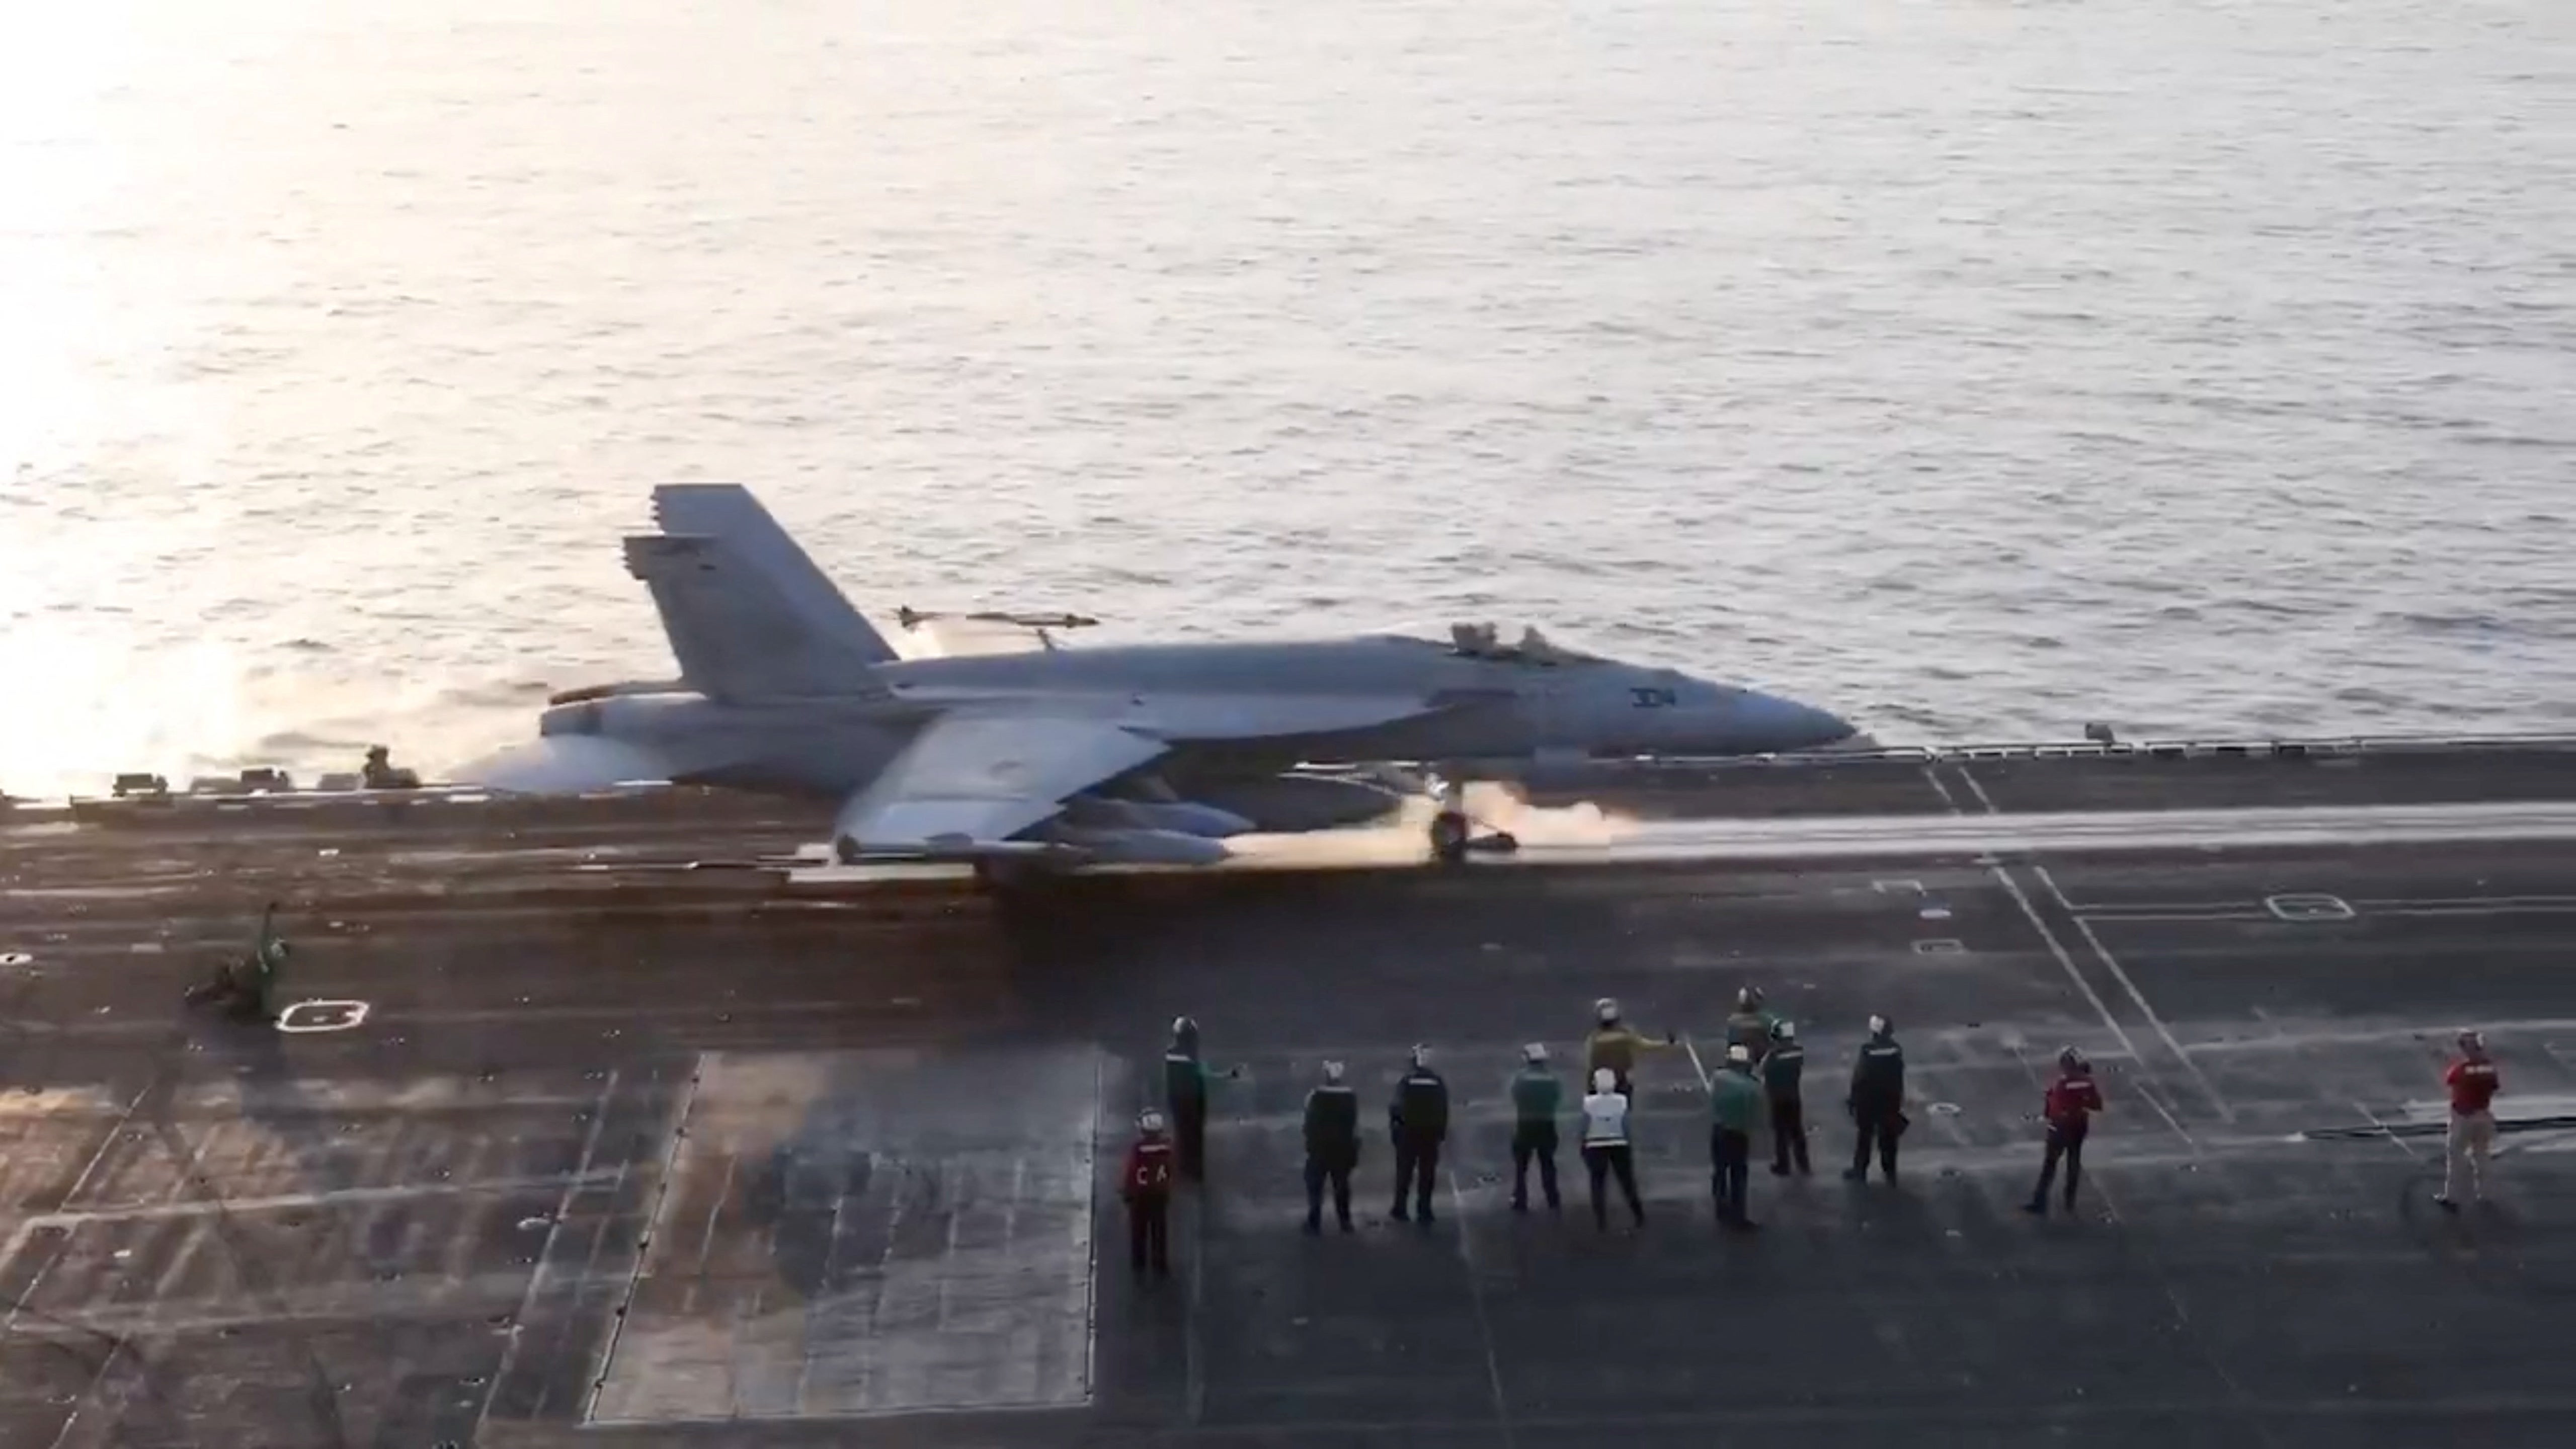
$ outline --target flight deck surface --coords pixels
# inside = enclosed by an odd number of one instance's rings
[[[1098,881],[1010,910],[945,884],[799,893],[763,871],[585,871],[581,867],[791,851],[816,830],[765,805],[679,796],[578,805],[166,806],[0,829],[0,979],[8,1040],[0,1128],[0,1445],[46,1445],[1885,1444],[2565,1444],[2576,1415],[2558,1347],[2576,1267],[2576,839],[2480,839],[2478,807],[2576,801],[2576,751],[2493,749],[2331,757],[1888,761],[1657,776],[1593,794],[1663,824],[1758,819],[2299,806],[2456,808],[2459,839],[2376,845],[2081,849],[1984,859],[1922,847],[1812,861],[1615,860],[1591,868],[1228,874]],[[1682,1051],[1651,1065],[1639,1100],[1647,1229],[1596,1235],[1571,1150],[1563,1219],[1507,1211],[1507,1078],[1528,1039],[1570,1060],[1597,995],[1704,1045],[1749,980],[1807,1036],[1817,1176],[1752,1181],[1758,1237],[1719,1234],[1709,1213],[1705,1109]],[[1375,1133],[1360,1167],[1361,1232],[1302,1237],[1297,1111],[1321,1059],[1346,1060],[1370,1123],[1414,1042],[1433,1044],[1456,1103],[1436,1229],[1386,1224],[1390,1155]],[[1216,1069],[1209,1187],[1178,1207],[1176,1281],[1135,1284],[1110,1176],[1132,1111],[1153,1096],[1164,1023],[1195,1014]],[[1895,1019],[1919,1097],[1900,1190],[1848,1185],[1838,1085],[1869,1013]],[[2496,1204],[2440,1213],[2441,1059],[2455,1028],[2484,1026],[2506,1076]],[[2027,1219],[2039,1086],[2063,1043],[2093,1055],[2107,1094],[2078,1219]],[[293,945],[283,999],[365,1004],[298,1009],[287,1034],[183,1016],[181,990],[248,936],[268,899]]]

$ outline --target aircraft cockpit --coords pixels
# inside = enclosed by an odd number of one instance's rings
[[[1453,623],[1449,629],[1452,652],[1463,657],[1541,667],[1598,662],[1597,657],[1550,642],[1534,627],[1524,627],[1516,643],[1503,644],[1498,626],[1488,623]]]

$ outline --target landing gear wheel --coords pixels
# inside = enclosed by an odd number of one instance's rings
[[[1467,817],[1461,812],[1441,811],[1432,822],[1429,833],[1433,860],[1443,864],[1455,864],[1464,860],[1470,848],[1470,826]]]
[[[1520,846],[1517,838],[1509,832],[1497,830],[1471,841],[1467,849],[1478,853],[1507,854],[1516,852]]]

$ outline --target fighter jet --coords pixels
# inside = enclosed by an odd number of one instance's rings
[[[1787,752],[1844,743],[1855,731],[1834,714],[1782,698],[1556,646],[1533,629],[1508,642],[1492,625],[1455,625],[1446,638],[1385,634],[1323,639],[1069,647],[1061,636],[1087,617],[974,616],[1018,633],[1013,647],[907,658],[870,624],[746,488],[688,483],[655,489],[656,532],[624,539],[625,563],[652,595],[678,667],[678,679],[594,685],[552,697],[535,740],[459,772],[462,782],[500,791],[570,794],[646,782],[740,788],[837,802],[829,849],[843,865],[880,860],[973,862],[981,873],[1112,864],[1215,865],[1238,835],[1323,830],[1384,819],[1406,802],[1384,776],[1317,774],[1315,765],[1427,764],[1443,804],[1430,829],[1434,857],[1453,862],[1477,844],[1462,804],[1465,781],[1516,779],[1535,767],[1594,757]],[[937,621],[906,608],[907,633]]]

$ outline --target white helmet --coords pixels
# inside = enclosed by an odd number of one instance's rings
[[[1597,1000],[1595,1004],[1596,1015],[1601,1022],[1605,1024],[1617,1021],[1621,1014],[1619,1005],[1615,998],[1604,997]]]
[[[1545,1063],[1550,1055],[1545,1043],[1533,1042],[1523,1046],[1523,1058],[1528,1064],[1536,1065]]]
[[[1596,1069],[1592,1074],[1592,1085],[1596,1093],[1607,1094],[1615,1089],[1616,1073],[1607,1067]]]
[[[1338,1061],[1325,1061],[1322,1065],[1322,1073],[1324,1081],[1329,1084],[1339,1084],[1344,1080],[1345,1065]]]
[[[1166,1123],[1164,1115],[1159,1109],[1149,1108],[1141,1112],[1138,1118],[1138,1126],[1141,1131],[1148,1134],[1158,1134],[1165,1131]]]

